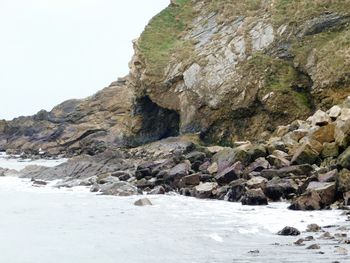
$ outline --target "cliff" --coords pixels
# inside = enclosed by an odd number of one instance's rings
[[[287,1],[283,0],[209,1],[173,0],[169,6],[151,20],[138,40],[134,42],[135,53],[130,64],[130,75],[93,96],[81,101],[74,100],[62,103],[49,112],[43,111],[32,117],[21,117],[7,123],[0,123],[0,148],[5,150],[38,151],[40,148],[53,154],[62,153],[85,153],[94,154],[112,146],[133,146],[175,135],[189,133],[199,133],[203,142],[230,145],[237,140],[256,140],[268,138],[277,126],[289,123],[297,119],[304,119],[317,109],[325,109],[339,103],[350,94],[350,32],[349,28],[350,14],[350,0],[339,1],[323,0],[309,1],[305,0]]]

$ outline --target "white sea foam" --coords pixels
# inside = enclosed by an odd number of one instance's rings
[[[154,206],[140,207],[132,205],[140,196],[123,197],[99,196],[89,192],[87,188],[81,187],[70,189],[57,189],[51,184],[44,187],[32,187],[30,180],[11,177],[0,177],[0,252],[0,262],[27,263],[140,263],[176,263],[180,262],[203,263],[263,262],[328,262],[336,260],[344,262],[345,256],[335,256],[330,249],[323,248],[324,255],[312,253],[304,247],[294,247],[290,245],[296,238],[276,236],[276,232],[288,225],[304,230],[309,223],[316,223],[320,225],[343,224],[344,220],[339,211],[325,211],[301,212],[287,210],[287,203],[273,203],[267,206],[257,207],[245,207],[238,203],[209,200],[200,200],[176,195],[168,196],[148,196]],[[273,246],[275,242],[289,245]],[[260,253],[247,253],[258,249]]]
[[[30,165],[34,165],[50,167],[56,166],[62,163],[67,161],[67,159],[48,160],[46,159],[33,160],[29,159],[20,159],[18,155],[17,158],[9,158],[4,152],[0,152],[0,167],[3,168],[11,169],[19,171],[23,169],[27,166]]]

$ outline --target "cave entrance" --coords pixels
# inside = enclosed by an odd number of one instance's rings
[[[180,115],[176,111],[167,109],[161,107],[155,103],[147,96],[140,98],[136,101],[136,105],[135,114],[142,116],[142,128],[140,133],[140,137],[141,143],[145,143],[179,135],[180,123]]]

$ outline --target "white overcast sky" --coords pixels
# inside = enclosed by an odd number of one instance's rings
[[[147,23],[152,17],[169,4],[170,0],[130,0],[126,1],[110,0],[0,0],[0,119],[9,119],[21,115],[31,115],[42,109],[50,110],[53,106],[67,99],[74,98],[83,98],[92,94],[128,73],[128,64],[133,53],[131,41],[139,36]]]

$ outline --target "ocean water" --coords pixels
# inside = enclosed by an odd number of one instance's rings
[[[335,260],[348,263],[348,256],[334,255],[334,245],[323,244],[332,241],[316,241],[307,244],[320,243],[322,254],[292,245],[299,237],[282,237],[275,234],[287,224],[303,231],[309,223],[316,223],[322,226],[335,224],[344,225],[345,220],[340,211],[324,211],[306,212],[288,211],[286,203],[275,203],[262,207],[250,207],[222,201],[202,200],[174,195],[164,196],[148,196],[154,206],[137,207],[132,204],[141,196],[123,197],[99,196],[82,187],[71,189],[58,189],[50,185],[43,187],[33,187],[28,179],[21,179],[14,177],[1,177],[0,185],[0,262],[15,263],[173,263],[218,263],[241,262],[331,262]],[[8,164],[0,158],[0,167]],[[260,253],[249,253],[258,249]]]

